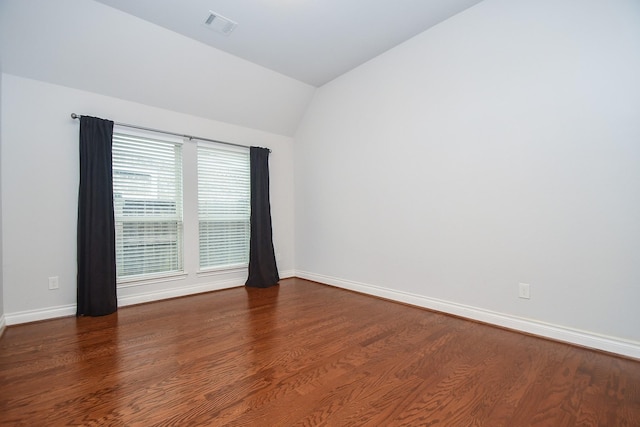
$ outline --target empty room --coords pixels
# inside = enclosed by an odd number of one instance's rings
[[[640,426],[640,0],[0,0],[0,425],[15,426],[536,426]]]

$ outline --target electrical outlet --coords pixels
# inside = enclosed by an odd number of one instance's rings
[[[54,290],[59,288],[59,280],[58,276],[53,276],[48,278],[48,285],[50,290]]]
[[[528,299],[530,299],[530,285],[525,283],[519,283],[518,287],[519,291],[519,298]]]

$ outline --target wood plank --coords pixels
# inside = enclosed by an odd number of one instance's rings
[[[232,425],[286,426],[299,425],[360,426],[464,425],[468,426],[640,426],[640,362],[488,326],[299,279],[286,279],[277,287],[266,289],[239,288],[123,308],[113,315],[97,318],[68,318],[8,327],[0,341],[0,424],[4,426],[109,425],[145,426]]]

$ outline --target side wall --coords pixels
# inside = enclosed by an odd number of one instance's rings
[[[640,173],[640,2],[630,0],[486,0],[318,89],[295,138],[296,220],[296,271],[303,277],[582,344],[640,357]],[[518,299],[518,283],[531,284],[531,299]]]
[[[70,118],[71,112],[108,118],[116,121],[247,145],[257,145],[271,148],[273,152],[270,158],[272,210],[275,248],[280,257],[278,262],[282,277],[292,276],[294,266],[293,211],[293,153],[292,138],[214,121],[88,92],[28,79],[3,73],[1,90],[2,192],[2,231],[4,306],[7,325],[75,313],[76,289],[76,232],[78,177],[78,138],[79,122]],[[154,283],[118,289],[119,305],[125,305],[198,292],[242,285],[246,277],[246,271],[235,271],[200,277],[196,274],[197,265],[189,265],[186,279]],[[197,236],[197,222],[186,220],[185,235]],[[59,276],[59,290],[48,290],[48,276]],[[184,249],[197,261],[197,245],[189,245]],[[195,165],[185,165],[185,174],[195,171]]]
[[[0,337],[4,331],[6,323],[4,313],[5,313],[4,306],[4,297],[3,274],[2,275],[4,260],[2,250],[2,246],[0,243]],[[2,161],[2,135],[0,131],[0,242],[2,242],[2,171],[1,167]],[[0,129],[2,129],[2,103],[0,102]],[[2,99],[2,75],[0,72],[0,100]],[[1,70],[1,63],[0,68]]]

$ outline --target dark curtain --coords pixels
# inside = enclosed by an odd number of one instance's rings
[[[246,286],[265,288],[278,284],[279,278],[272,239],[272,226],[270,209],[269,186],[269,149],[257,147],[250,147],[250,181],[251,196],[250,233],[250,258]]]
[[[78,207],[77,254],[77,315],[97,316],[111,314],[117,310],[116,286],[115,231],[113,202],[112,167],[112,150],[113,122],[93,117],[83,116],[80,119],[79,145],[80,157],[80,175]]]

